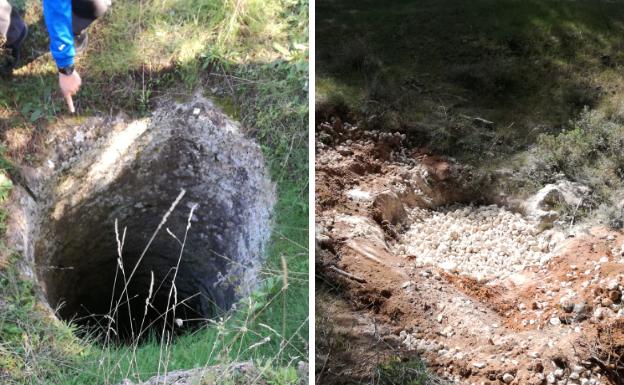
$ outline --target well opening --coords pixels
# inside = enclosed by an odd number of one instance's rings
[[[112,334],[124,340],[162,330],[165,321],[168,329],[178,331],[228,310],[241,296],[236,293],[235,285],[220,285],[219,281],[230,268],[228,260],[218,255],[229,255],[232,250],[227,246],[236,240],[230,239],[220,242],[192,226],[189,230],[184,251],[178,241],[167,233],[168,228],[181,242],[184,238],[186,217],[190,212],[183,197],[179,207],[172,212],[166,223],[146,250],[151,235],[156,229],[175,198],[174,195],[169,203],[163,200],[146,205],[145,211],[137,212],[132,208],[119,208],[118,228],[119,244],[116,235],[114,221],[108,214],[109,207],[97,209],[92,205],[84,205],[54,224],[58,235],[56,252],[49,256],[49,266],[39,269],[40,279],[44,280],[48,302],[62,319],[102,332],[112,328]],[[210,202],[201,202],[204,209],[198,204],[196,215],[211,209]],[[128,197],[127,203],[134,206],[136,197]],[[119,259],[118,246],[122,241],[123,247]],[[120,216],[126,211],[128,216]]]
[[[124,341],[162,331],[164,325],[171,331],[181,331],[230,309],[253,289],[270,233],[270,220],[275,191],[266,169],[260,148],[239,133],[238,127],[206,100],[189,105],[178,105],[156,111],[150,119],[126,125],[78,154],[67,167],[57,172],[38,190],[44,197],[38,211],[37,235],[33,248],[37,276],[49,304],[60,318]]]

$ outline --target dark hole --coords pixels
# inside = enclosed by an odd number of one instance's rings
[[[82,240],[92,240],[77,247],[73,240],[69,240],[53,258],[60,263],[51,266],[44,274],[50,305],[58,309],[57,314],[63,319],[83,327],[81,333],[95,334],[99,337],[122,342],[132,342],[165,331],[172,335],[202,324],[205,319],[211,318],[235,302],[234,292],[227,289],[217,294],[213,288],[220,271],[226,268],[224,262],[213,258],[202,258],[207,265],[201,266],[193,254],[196,244],[202,244],[202,240],[189,233],[189,242],[178,264],[181,245],[162,229],[135,269],[149,238],[146,232],[140,231],[135,235],[130,234],[136,230],[136,223],[128,229],[122,253],[123,272],[119,263],[114,225],[98,227],[85,231]],[[147,228],[155,229],[160,218],[155,215],[156,220],[144,220]],[[170,222],[179,222],[184,218],[180,209],[180,215],[173,214]],[[174,232],[184,226],[175,226],[170,229]],[[175,288],[171,287],[175,275]],[[184,236],[178,232],[177,238]],[[206,275],[197,275],[203,271]]]
[[[193,104],[158,110],[150,117],[149,125],[130,124],[124,128],[131,134],[114,137],[87,153],[52,184],[46,202],[40,209],[34,252],[38,278],[49,304],[63,320],[78,324],[86,332],[120,341],[134,341],[152,334],[160,335],[164,328],[171,335],[201,324],[230,309],[253,289],[263,258],[263,252],[270,233],[270,219],[275,190],[266,170],[260,148],[240,135],[229,120],[207,101],[197,107]],[[118,255],[118,238],[123,240],[121,264]]]

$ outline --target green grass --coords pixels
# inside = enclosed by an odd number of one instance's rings
[[[375,378],[376,376],[376,384],[381,385],[427,385],[446,384],[450,382],[441,379],[427,369],[425,364],[419,358],[413,358],[404,362],[398,359],[379,365],[376,369]]]
[[[416,144],[429,146],[433,151],[454,156],[471,163],[484,163],[522,151],[534,144],[540,134],[558,132],[587,105],[613,115],[622,109],[624,78],[622,74],[623,56],[624,10],[619,4],[605,1],[549,1],[481,0],[468,2],[453,0],[411,2],[399,0],[384,2],[344,0],[320,0],[317,4],[317,109],[321,120],[335,111],[348,110],[364,126],[409,132]],[[476,116],[495,122],[495,131],[473,125],[471,118]]]
[[[32,283],[17,273],[18,257],[0,272],[0,296],[11,310],[0,313],[0,382],[11,384],[76,384],[97,383],[114,384],[125,377],[144,380],[165,366],[170,370],[252,359],[265,369],[265,381],[274,385],[294,383],[294,368],[299,360],[307,360],[308,338],[308,102],[307,0],[231,0],[117,1],[107,16],[96,23],[91,31],[89,51],[76,64],[85,84],[75,99],[79,116],[69,118],[57,89],[54,66],[47,50],[47,39],[38,1],[26,0],[26,20],[31,26],[25,52],[25,65],[16,70],[13,79],[0,83],[0,132],[6,147],[0,167],[7,168],[7,162],[38,164],[45,134],[56,125],[80,121],[84,116],[122,113],[141,117],[162,99],[183,99],[199,86],[245,126],[248,133],[261,144],[278,189],[275,226],[260,287],[234,314],[163,346],[155,340],[138,345],[103,346],[95,340],[80,340],[71,326],[48,317],[35,300],[36,290]],[[8,183],[0,183],[0,198],[5,199]]]

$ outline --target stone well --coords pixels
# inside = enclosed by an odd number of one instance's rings
[[[174,315],[188,325],[193,320],[210,318],[231,308],[254,287],[270,234],[272,208],[275,201],[275,187],[269,178],[260,147],[242,134],[240,127],[206,99],[196,97],[191,103],[163,105],[148,118],[131,121],[125,119],[92,121],[64,130],[53,143],[47,161],[39,168],[23,169],[23,184],[32,191],[29,195],[24,188],[16,188],[9,240],[25,257],[24,271],[32,273],[39,283],[45,300],[60,318],[82,325],[110,327],[121,337],[136,336],[140,328],[161,327],[164,319],[172,326]]]

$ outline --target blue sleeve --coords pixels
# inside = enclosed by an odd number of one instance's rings
[[[50,39],[50,51],[58,67],[61,68],[74,64],[75,51],[72,28],[72,7],[71,0],[43,0],[43,8],[45,21]]]

